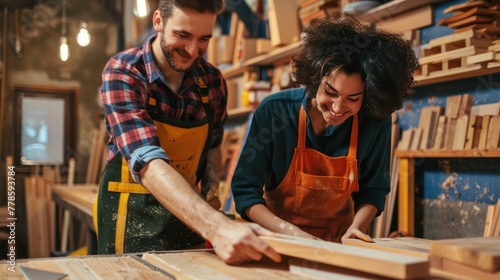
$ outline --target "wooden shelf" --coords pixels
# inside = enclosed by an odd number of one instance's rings
[[[500,67],[493,67],[495,68],[476,69],[472,69],[468,71],[463,70],[454,72],[453,70],[447,71],[440,75],[431,76],[425,77],[427,76],[415,76],[416,83],[413,87],[423,86],[433,84],[461,79],[470,78],[485,75],[500,73]]]
[[[482,150],[475,149],[471,150],[422,150],[406,151],[396,150],[394,156],[400,158],[478,158],[483,157],[485,158],[500,157],[500,149]]]
[[[447,1],[445,0],[394,0],[379,6],[361,15],[356,17],[365,21],[374,22],[397,15],[420,7],[425,5],[437,3]]]
[[[299,41],[283,47],[281,47],[270,52],[250,59],[246,61],[239,65],[234,65],[230,67],[226,68],[221,71],[223,75],[226,79],[243,74],[244,71],[248,69],[252,66],[263,65],[267,65],[272,64],[277,61],[293,57],[295,55],[300,51],[301,46],[301,42]]]

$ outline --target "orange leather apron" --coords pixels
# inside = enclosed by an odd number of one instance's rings
[[[329,157],[314,149],[306,148],[307,129],[306,124],[306,114],[302,105],[299,114],[298,135],[298,143],[288,171],[281,183],[275,190],[265,193],[264,197],[268,208],[277,216],[297,226],[303,230],[321,239],[339,242],[342,236],[352,223],[354,216],[354,204],[351,197],[352,192],[359,191],[356,153],[358,138],[358,117],[354,114],[349,149],[347,156],[335,157]]]

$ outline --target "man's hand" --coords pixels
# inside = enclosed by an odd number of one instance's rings
[[[256,224],[250,223],[240,223],[228,220],[228,222],[220,226],[215,234],[213,240],[210,240],[217,255],[228,264],[239,264],[251,261],[258,261],[262,259],[262,256],[266,256],[276,262],[281,262],[281,256],[269,245],[258,237],[258,235],[269,235],[273,233]]]

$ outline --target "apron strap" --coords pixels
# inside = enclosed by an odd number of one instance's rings
[[[307,129],[306,124],[306,116],[305,111],[303,105],[301,105],[299,113],[298,134],[298,141],[297,148],[305,148],[306,144],[306,133]],[[347,156],[352,158],[356,158],[356,154],[358,142],[358,114],[353,116],[349,148]]]
[[[358,114],[355,114],[353,117],[351,132],[350,142],[348,154],[347,156],[352,158],[356,158],[356,153],[358,142]]]
[[[305,148],[306,146],[306,134],[307,129],[306,122],[306,116],[305,111],[303,105],[301,105],[299,113],[298,133],[298,139],[297,148]]]

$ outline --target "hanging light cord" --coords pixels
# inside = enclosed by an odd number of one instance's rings
[[[62,17],[63,17],[62,28],[62,33],[63,37],[66,37],[66,1],[68,0],[63,0],[62,2],[63,6]]]

